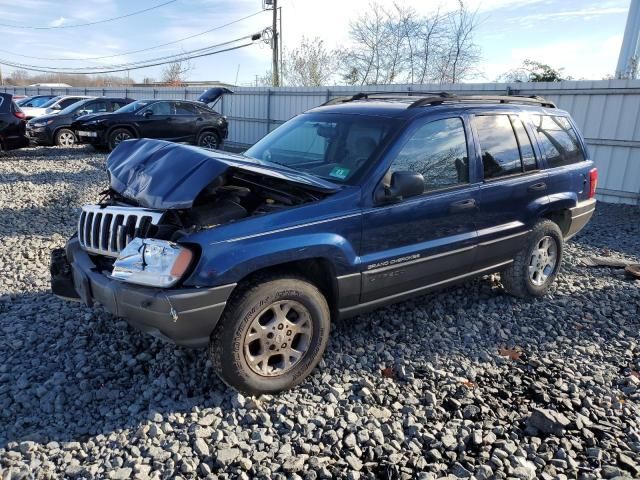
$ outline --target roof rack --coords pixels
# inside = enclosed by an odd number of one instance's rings
[[[475,102],[485,103],[516,104],[537,105],[549,108],[556,108],[556,105],[551,101],[539,96],[507,95],[485,96],[487,95],[465,95],[459,96],[449,92],[430,92],[403,91],[399,92],[363,92],[350,96],[337,97],[323,104],[323,106],[368,99],[372,98],[381,99],[395,99],[403,97],[422,96],[408,106],[414,108],[424,106],[458,102],[460,103]]]

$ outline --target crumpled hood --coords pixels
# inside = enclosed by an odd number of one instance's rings
[[[238,155],[153,139],[136,139],[123,142],[110,154],[107,160],[111,188],[126,198],[133,200],[143,207],[159,209],[177,209],[190,208],[198,194],[217,177],[232,169],[243,170],[303,185],[318,191],[333,192],[341,189],[338,185],[314,176],[278,165]]]

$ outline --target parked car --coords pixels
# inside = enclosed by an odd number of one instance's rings
[[[44,115],[57,113],[74,103],[80,100],[90,98],[96,98],[89,96],[80,96],[64,95],[54,97],[38,107],[25,107],[23,110],[28,120]]]
[[[301,381],[318,365],[328,340],[331,319],[347,317],[474,277],[499,272],[505,291],[519,297],[541,297],[549,292],[562,264],[564,242],[585,227],[595,209],[595,190],[598,176],[579,131],[568,113],[541,98],[456,96],[444,94],[362,94],[330,102],[289,120],[241,155],[152,140],[124,141],[107,159],[110,187],[102,201],[82,208],[76,233],[63,249],[52,252],[52,291],[91,305],[95,302],[154,336],[189,346],[209,345],[211,360],[221,378],[229,385],[249,394],[283,391]]]
[[[26,122],[24,114],[12,99],[12,94],[0,93],[0,150],[10,150],[28,146],[29,142],[25,134],[25,128]]]
[[[30,120],[27,124],[27,136],[38,145],[44,145],[73,146],[77,141],[74,131],[70,128],[73,121],[84,115],[95,114],[104,114],[112,112],[132,102],[132,99],[124,98],[113,98],[101,97],[80,100],[67,107],[56,114],[50,114],[41,116]]]
[[[54,95],[34,95],[36,96],[25,97],[19,100],[16,100],[16,104],[21,107],[28,108],[39,107],[46,103],[51,99],[57,97]]]
[[[88,143],[100,150],[112,150],[123,141],[134,138],[145,138],[162,139],[178,142],[190,142],[206,148],[220,148],[228,132],[227,121],[223,116],[199,102],[180,100],[138,100],[110,114],[96,114],[80,118],[71,125],[80,143]]]

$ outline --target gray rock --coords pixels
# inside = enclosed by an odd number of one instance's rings
[[[536,429],[541,432],[548,434],[563,435],[570,422],[563,414],[552,410],[536,408],[527,421],[527,425]]]

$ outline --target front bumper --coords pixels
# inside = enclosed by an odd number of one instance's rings
[[[570,213],[570,219],[569,228],[565,236],[565,240],[568,240],[582,230],[590,220],[595,212],[596,204],[596,198],[591,199],[576,203],[576,207],[569,209]]]
[[[80,128],[73,129],[79,144],[83,144],[100,145],[105,145],[106,143],[104,136],[104,132],[100,131],[92,130],[85,128],[80,127]],[[86,136],[86,133],[91,134]]]
[[[40,127],[36,128],[27,126],[26,133],[28,139],[38,145],[52,145],[53,143],[52,133],[48,127]]]
[[[67,244],[66,250],[53,250],[51,260],[51,285],[53,293],[65,299],[79,300],[89,306],[98,301],[113,315],[124,318],[130,324],[156,337],[181,345],[196,347],[207,345],[211,334],[223,312],[228,298],[236,284],[230,284],[212,288],[188,288],[166,289],[142,287],[111,279],[108,275],[100,272],[87,253],[81,247],[77,238],[73,237]]]

